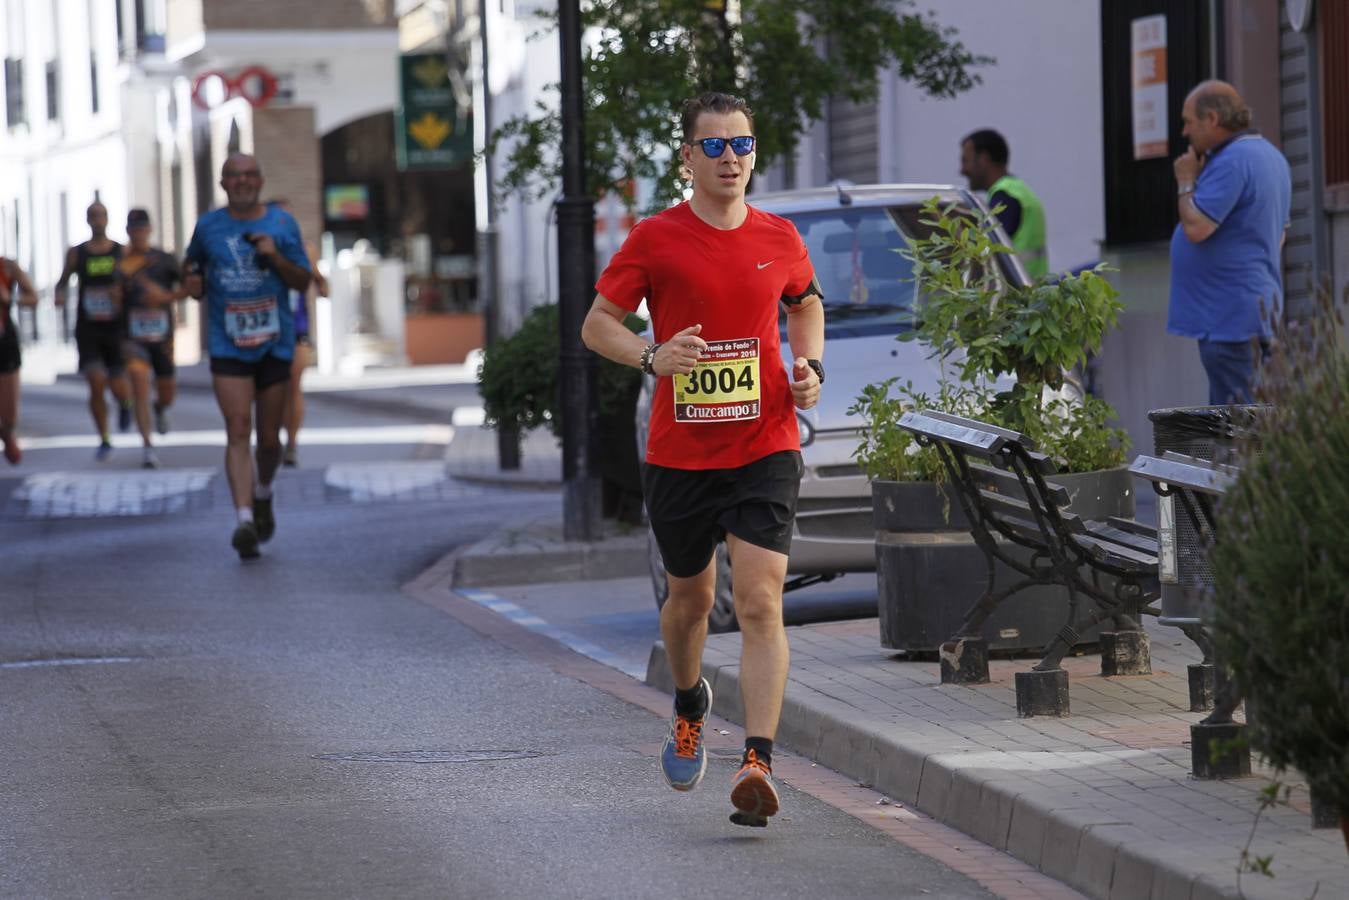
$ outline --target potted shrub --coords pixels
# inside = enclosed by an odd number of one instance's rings
[[[560,353],[558,305],[550,304],[533,308],[515,333],[496,341],[484,351],[478,384],[488,426],[515,436],[516,442],[525,431],[546,426],[561,440],[558,387],[558,370]],[[599,458],[603,495],[603,515],[634,525],[641,525],[641,488],[634,419],[641,374],[635,369],[601,358],[596,365],[599,401],[598,433],[604,448]],[[624,323],[637,334],[647,325],[639,316],[629,315]]]
[[[1344,536],[1344,516],[1349,507],[1349,359],[1338,331],[1343,322],[1323,294],[1321,313],[1308,322],[1280,330],[1255,397],[1263,406],[1243,450],[1241,472],[1218,508],[1217,545],[1211,551],[1215,640],[1219,657],[1230,666],[1246,700],[1251,743],[1275,768],[1295,768],[1307,778],[1317,802],[1336,810],[1349,849],[1349,642],[1349,547]]]
[[[985,587],[986,564],[969,535],[962,512],[940,486],[946,476],[934,449],[922,448],[894,424],[905,409],[926,408],[981,419],[1028,435],[1066,474],[1055,478],[1074,494],[1073,511],[1094,519],[1133,515],[1133,484],[1125,466],[1127,439],[1122,429],[1109,426],[1115,412],[1099,397],[1064,397],[1065,374],[1099,347],[1105,331],[1117,323],[1118,294],[1097,269],[1066,277],[1015,285],[998,276],[999,256],[1013,251],[994,240],[992,222],[980,214],[941,205],[935,197],[922,210],[927,236],[909,240],[905,255],[912,263],[920,299],[914,328],[899,339],[924,341],[941,360],[942,380],[935,395],[923,395],[892,379],[868,386],[852,409],[867,423],[855,457],[873,482],[873,515],[877,528],[877,567],[883,645],[906,650],[932,650],[950,636]],[[1057,588],[1036,588],[1008,599],[984,628],[991,649],[1038,649],[1061,624],[1063,603]]]

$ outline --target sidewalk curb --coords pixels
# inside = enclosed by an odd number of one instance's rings
[[[595,542],[553,541],[522,528],[503,530],[467,548],[456,557],[452,583],[455,588],[566,581],[603,580],[644,576],[648,574],[646,533],[610,536]]]
[[[1193,855],[1159,842],[1140,829],[1090,808],[1052,808],[1022,792],[1023,781],[1013,774],[996,770],[977,754],[943,752],[944,748],[931,742],[904,741],[885,734],[885,723],[867,721],[856,709],[839,702],[836,710],[816,692],[808,703],[790,682],[783,703],[778,740],[789,748],[871,787],[900,803],[916,809],[1097,899],[1150,898],[1154,900],[1216,900],[1241,896],[1234,890],[1193,871]],[[713,689],[715,714],[743,725],[738,660],[709,649],[701,668]],[[646,683],[672,694],[674,687],[662,641],[654,643],[649,659]]]

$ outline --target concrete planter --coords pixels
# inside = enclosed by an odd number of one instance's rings
[[[968,523],[954,494],[950,492],[950,515],[944,514],[944,494],[935,484],[875,481],[872,486],[876,546],[880,640],[883,647],[910,652],[935,652],[940,644],[953,635],[986,587],[987,562],[968,531]],[[991,651],[1040,651],[1065,622],[1068,599],[1066,588],[1051,586],[1029,588],[1007,599],[986,623],[983,634]],[[1089,473],[1056,476],[1053,480],[1067,488],[1072,498],[1069,510],[1088,519],[1134,515],[1134,484],[1126,466]],[[998,584],[1009,584],[1020,575],[998,563]],[[1100,628],[1086,630],[1080,644],[1096,644]]]

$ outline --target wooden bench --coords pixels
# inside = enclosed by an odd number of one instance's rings
[[[1250,773],[1249,742],[1243,739],[1244,725],[1233,720],[1233,714],[1243,698],[1238,686],[1226,677],[1225,667],[1215,663],[1212,642],[1203,617],[1191,598],[1181,609],[1172,609],[1166,594],[1168,589],[1176,591],[1182,601],[1185,587],[1179,567],[1175,533],[1175,506],[1180,507],[1204,548],[1210,547],[1219,539],[1214,505],[1239,474],[1236,468],[1168,451],[1160,457],[1138,456],[1129,469],[1133,474],[1150,482],[1164,503],[1159,513],[1160,552],[1159,557],[1160,580],[1163,585],[1163,607],[1159,622],[1196,632],[1196,641],[1204,651],[1203,662],[1189,666],[1191,710],[1198,711],[1213,706],[1210,715],[1191,728],[1192,772],[1196,778],[1236,777]]]
[[[1060,663],[1085,630],[1110,619],[1114,630],[1101,633],[1103,675],[1147,674],[1151,671],[1148,639],[1141,627],[1141,614],[1158,612],[1146,606],[1159,595],[1157,538],[1155,530],[1131,520],[1113,518],[1098,522],[1069,512],[1069,491],[1052,480],[1056,466],[1024,435],[975,420],[932,411],[911,411],[900,417],[899,426],[912,433],[921,445],[936,448],[987,565],[986,591],[967,613],[956,635],[941,646],[942,683],[981,683],[989,681],[987,644],[981,629],[994,610],[1007,598],[1033,585],[1056,584],[1067,590],[1063,624],[1032,671],[1016,673],[1017,710],[1020,716],[1069,714],[1068,677]],[[1004,586],[997,583],[999,562],[1021,577]]]

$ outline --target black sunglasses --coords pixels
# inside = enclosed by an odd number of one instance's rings
[[[726,147],[729,143],[735,155],[742,157],[754,151],[755,138],[751,136],[739,136],[728,139],[717,137],[706,138],[690,142],[700,144],[705,155],[712,159],[719,159],[724,153]]]

